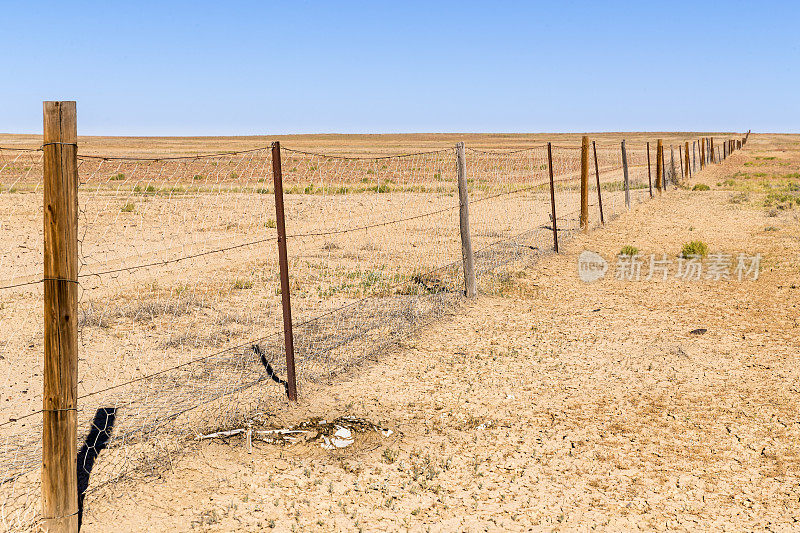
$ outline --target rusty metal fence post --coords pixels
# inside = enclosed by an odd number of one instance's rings
[[[601,185],[599,173],[599,169],[597,156],[596,145],[595,141],[593,139],[592,143],[595,169],[596,177],[598,200],[599,212],[601,224],[605,225],[604,224],[604,218],[602,198],[601,189]]]
[[[297,402],[297,393],[295,367],[289,278],[288,265],[288,257],[286,237],[281,161],[281,154],[279,141],[274,141],[271,146],[276,218],[276,226],[278,237],[278,245],[284,333],[285,352],[287,371],[287,394],[289,401]]]
[[[548,162],[550,186],[551,208],[551,218],[555,253],[559,253],[556,216],[556,208],[554,188],[554,176],[552,158],[552,147],[549,141],[547,146],[548,150]]]
[[[624,188],[625,202],[626,208],[630,209],[630,196],[629,175],[628,170],[627,157],[625,145],[625,140],[622,140],[621,145],[621,149],[623,168]]]

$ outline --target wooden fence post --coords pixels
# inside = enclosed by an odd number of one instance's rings
[[[649,189],[650,197],[653,198],[653,188],[651,172],[651,164],[650,149],[649,142],[646,143],[647,153],[648,173],[648,177]]]
[[[580,214],[579,225],[584,231],[588,231],[589,224],[588,213],[588,183],[589,149],[589,136],[582,136],[581,155],[581,188],[580,192],[581,196],[580,207]]]
[[[662,193],[663,183],[663,143],[662,139],[657,139],[656,166],[656,188],[659,193]]]
[[[554,244],[554,249],[555,253],[559,253],[557,229],[556,207],[554,191],[554,175],[552,159],[552,150],[551,143],[548,141],[548,161],[550,184],[551,208],[551,215]]]
[[[700,139],[699,153],[700,165],[700,169],[703,170],[705,166],[706,155],[705,142],[705,137],[704,137]]]
[[[682,180],[686,179],[685,172],[684,173],[685,168],[683,156],[683,149],[682,145],[679,144],[679,160],[681,179]]]
[[[457,166],[457,177],[459,193],[459,203],[460,231],[462,246],[462,255],[465,284],[465,294],[467,298],[475,298],[477,291],[477,286],[474,260],[469,223],[468,190],[465,155],[465,147],[463,141],[456,144]]]
[[[282,183],[281,155],[279,142],[272,142],[272,163],[276,217],[276,226],[278,237],[279,260],[284,332],[285,352],[287,371],[287,394],[289,401],[297,402],[297,395],[292,322],[288,265],[288,257],[286,237],[284,201]]]
[[[45,531],[53,533],[78,533],[77,444],[77,375],[78,351],[77,338],[78,208],[77,132],[76,101],[45,101],[43,105],[44,308],[43,432],[42,439],[42,525]]]
[[[717,163],[714,148],[714,138],[710,136],[709,141],[709,149],[711,158],[710,162],[713,163]]]
[[[600,178],[599,173],[599,169],[597,157],[596,144],[594,140],[592,142],[594,161],[596,175],[597,189],[600,221],[604,226],[604,217],[602,199]]]
[[[627,159],[626,151],[625,146],[625,140],[622,140],[621,144],[621,148],[623,168],[624,185],[625,197],[625,203],[627,208],[630,209],[630,196],[629,177]]]
[[[697,171],[696,162],[696,141],[692,140],[692,171],[695,172]]]
[[[665,152],[662,146],[662,162],[663,174],[662,183],[663,189],[665,192],[667,188],[668,178],[667,169],[665,161]]]

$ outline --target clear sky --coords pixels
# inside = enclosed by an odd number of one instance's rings
[[[438,2],[311,2],[207,1],[67,2],[3,0],[0,9],[0,133],[40,133],[42,100],[77,100],[80,135],[227,135],[305,133],[619,131],[633,130],[800,131],[800,1],[652,1]]]

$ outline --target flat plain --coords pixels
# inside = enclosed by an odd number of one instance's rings
[[[800,138],[790,135],[751,135],[745,149],[631,210],[562,244],[561,253],[505,265],[500,282],[484,284],[480,298],[460,305],[383,353],[354,367],[323,386],[310,387],[295,407],[273,395],[264,414],[270,426],[284,427],[317,417],[329,420],[348,415],[365,418],[393,431],[392,435],[358,434],[354,444],[338,450],[322,450],[318,442],[279,446],[257,442],[250,454],[241,438],[183,443],[187,449],[156,475],[136,477],[88,493],[83,531],[114,531],[393,530],[430,531],[541,530],[792,530],[800,520],[800,458],[794,445],[800,436],[798,304],[800,281]],[[252,308],[228,328],[229,338],[248,333],[252,327],[275,327],[277,301],[268,284],[275,264],[242,254],[228,272],[222,260],[203,264],[199,282],[223,305],[196,304],[220,312],[222,318]],[[460,139],[476,149],[519,149],[546,141],[574,148],[579,135],[455,135],[289,136],[278,139],[290,148],[351,156],[447,149]],[[676,259],[684,243],[699,240],[707,244],[710,252],[761,257],[759,279],[617,279],[612,274],[622,246],[636,246],[646,263],[651,254]],[[359,270],[359,249],[387,266],[411,257],[436,263],[459,252],[456,241],[442,235],[441,245],[424,247],[434,228],[409,224],[406,235],[389,232],[367,240],[322,238],[297,251],[307,258],[326,250],[354,247],[336,266],[344,271]],[[170,156],[264,147],[267,138],[167,139],[81,138],[81,154]],[[169,315],[149,320],[150,334],[137,347],[170,355],[156,364],[140,356],[141,372],[181,361],[190,339],[170,345]],[[498,204],[484,214],[475,233],[490,233],[493,213],[503,212],[501,235],[526,224],[537,229],[547,216],[530,223],[523,214],[535,203]],[[585,284],[577,275],[578,254],[589,248],[611,262],[607,277]],[[232,227],[235,237],[270,225],[264,207],[227,195],[248,213],[249,226]],[[97,324],[84,341],[93,354],[119,340],[120,331]],[[164,214],[172,198],[151,197],[139,220],[188,220]],[[324,219],[310,195],[293,212],[308,223],[295,228],[305,232]],[[118,307],[130,279],[88,290]],[[697,134],[624,134],[629,147],[661,136],[669,145]],[[412,210],[424,199],[402,190],[391,196],[391,211]],[[316,314],[339,279],[310,295],[306,304]],[[210,319],[187,314],[174,327],[187,335]],[[37,146],[36,137],[0,135],[0,146]],[[383,205],[349,203],[345,211],[363,219]],[[182,281],[179,273],[150,270],[171,291]],[[433,212],[453,191],[438,191],[424,198]],[[593,135],[605,150],[615,147],[623,134]],[[92,375],[96,380],[117,366],[106,360]],[[2,361],[6,377],[14,372],[11,358]],[[194,347],[213,345],[213,339],[194,340]],[[187,222],[192,229],[208,222],[203,218]],[[215,221],[226,228],[236,217]],[[32,207],[20,220],[36,216]],[[387,255],[402,243],[409,248]],[[414,271],[391,272],[409,278]]]

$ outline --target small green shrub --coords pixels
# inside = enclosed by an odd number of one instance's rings
[[[773,206],[779,209],[784,209],[791,208],[795,205],[800,205],[800,195],[788,193],[774,192],[770,192],[766,197],[764,201],[764,207],[771,207]]]
[[[693,256],[697,256],[704,257],[708,255],[708,248],[707,244],[702,241],[696,240],[684,244],[682,248],[681,255],[682,257],[687,258]]]
[[[128,202],[121,207],[121,212],[125,212],[128,213],[133,212],[135,207],[133,202]]]
[[[276,226],[276,221],[273,219],[268,219],[264,224],[265,227],[270,228],[275,228]]]
[[[123,173],[118,173],[116,174],[111,176],[110,179],[112,181],[120,181],[125,180],[125,174]]]
[[[199,175],[193,175],[193,180],[203,180],[205,176],[197,174]]]
[[[639,249],[636,247],[630,245],[627,245],[623,246],[619,254],[617,255],[624,256],[635,256],[639,254]]]
[[[250,289],[253,287],[253,283],[251,280],[237,279],[234,281],[233,288],[239,290],[243,289]]]
[[[692,189],[692,190],[697,191],[706,191],[711,190],[709,186],[705,184],[696,184]]]

